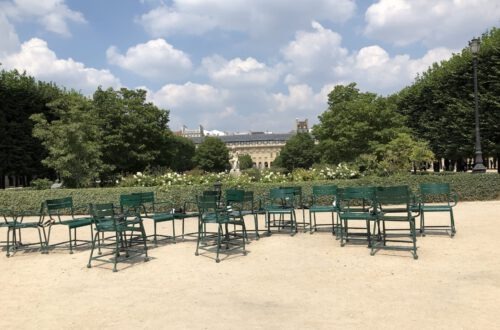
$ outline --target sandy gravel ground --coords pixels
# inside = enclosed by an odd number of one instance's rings
[[[119,264],[119,272],[113,274],[110,264],[96,264],[89,270],[86,266],[90,249],[82,248],[72,255],[64,248],[52,249],[48,255],[41,255],[37,249],[19,251],[9,258],[0,256],[1,306],[0,329],[87,329],[91,328],[160,329],[304,329],[360,328],[391,329],[499,329],[500,293],[500,260],[499,245],[500,201],[484,202],[462,202],[455,208],[457,235],[453,239],[444,235],[430,235],[418,238],[418,261],[405,251],[382,251],[371,257],[365,245],[349,245],[342,248],[332,235],[325,232],[312,234],[300,233],[294,237],[282,233],[250,241],[247,257],[237,253],[224,255],[220,265],[214,262],[214,254],[209,252],[194,257],[195,241],[191,239],[176,244],[166,243],[150,250],[151,261],[146,263],[139,259]],[[63,241],[67,236],[66,227],[56,226],[52,242]],[[170,233],[171,227],[162,223],[159,231]],[[31,242],[35,237],[26,232],[22,240]],[[445,216],[434,215],[427,220],[441,221]],[[0,234],[3,241],[6,231],[2,227]],[[83,230],[78,236],[88,236]],[[189,227],[194,231],[194,220]]]

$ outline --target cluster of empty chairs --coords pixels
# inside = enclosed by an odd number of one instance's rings
[[[140,255],[148,262],[148,243],[156,246],[161,239],[168,239],[174,242],[188,235],[196,235],[196,256],[203,250],[215,251],[215,261],[219,263],[221,252],[229,253],[240,250],[246,256],[246,244],[251,236],[258,241],[262,233],[270,235],[274,232],[288,233],[293,236],[300,230],[312,234],[326,227],[342,245],[359,242],[368,246],[372,256],[380,249],[409,250],[417,260],[417,233],[425,237],[426,231],[438,230],[447,232],[452,238],[456,233],[452,208],[457,204],[458,198],[447,183],[421,184],[417,194],[412,193],[408,186],[377,187],[353,187],[339,188],[333,185],[313,186],[310,196],[303,195],[301,187],[279,187],[271,189],[264,199],[254,198],[254,192],[237,189],[227,189],[223,197],[220,191],[206,191],[178,207],[168,201],[157,201],[153,192],[146,192],[121,195],[119,206],[112,203],[90,204],[84,208],[74,206],[71,197],[44,201],[37,212],[16,212],[1,209],[4,220],[0,225],[7,228],[6,255],[21,247],[21,231],[31,228],[38,231],[39,243],[42,253],[48,253],[49,247],[62,244],[68,245],[70,253],[82,243],[92,245],[87,267],[95,260],[113,263],[113,268],[116,272],[119,259]],[[430,212],[449,212],[450,223],[445,225],[426,225],[425,215]],[[50,245],[50,238],[53,225],[65,225],[68,229],[68,241]],[[198,219],[198,224],[196,233],[185,233],[185,220],[189,218]],[[172,222],[172,235],[158,234],[158,223]],[[77,238],[77,228],[90,227],[91,240],[81,240]],[[148,236],[143,223],[144,219],[152,221],[153,233]],[[253,230],[248,231],[244,222],[247,215],[253,218]],[[181,235],[176,235],[175,219],[183,222]],[[317,213],[328,214],[329,222],[317,221]],[[265,217],[265,228],[259,229],[259,214]]]

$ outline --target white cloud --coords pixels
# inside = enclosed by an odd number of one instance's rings
[[[463,47],[474,35],[479,35],[492,26],[496,26],[500,20],[500,2],[488,0],[421,0],[417,1],[405,0],[380,0],[368,8],[365,14],[366,25],[365,35],[379,39],[392,42],[398,45],[406,45],[418,42],[422,42],[429,47],[440,46],[456,48]]]
[[[5,56],[5,55],[17,50],[19,46],[19,41],[18,37],[14,28],[3,14],[0,14],[0,37],[0,53],[0,57]]]
[[[217,128],[217,121],[224,112],[227,105],[228,92],[225,90],[220,90],[210,85],[188,82],[184,84],[169,84],[165,85],[152,96],[153,101],[157,106],[170,110],[170,128],[175,129],[185,124],[189,126],[201,124],[208,128]],[[190,122],[186,123],[182,118],[190,118]]]
[[[147,78],[157,79],[160,78],[166,80],[175,81],[185,77],[192,70],[192,64],[187,54],[175,48],[163,39],[151,40],[143,44],[139,44],[128,49],[125,55],[120,54],[117,48],[113,46],[109,48],[106,53],[108,62]]]
[[[245,59],[235,58],[229,61],[219,56],[213,56],[202,60],[202,68],[208,75],[211,80],[219,85],[231,87],[268,87],[272,86],[278,81],[280,73],[278,68],[271,68],[251,57]]]
[[[337,22],[344,22],[354,15],[356,6],[353,0],[295,0],[292,5],[288,0],[276,0],[272,1],[264,0],[207,0],[203,1],[183,0],[174,0],[171,6],[162,5],[141,16],[137,21],[150,33],[154,36],[163,36],[177,34],[202,34],[217,29],[247,33],[252,37],[269,38],[275,35],[286,35],[290,32],[306,25],[313,19]]]
[[[68,22],[81,23],[86,23],[85,19],[82,13],[72,10],[66,5],[64,0],[15,0],[11,1],[7,1],[0,4],[0,8],[10,19],[17,20],[27,20],[29,21],[34,20],[43,26],[46,30],[65,36],[71,35],[68,26]]]
[[[342,37],[339,34],[329,29],[326,29],[317,22],[313,21],[312,24],[313,32],[300,31],[296,33],[295,39],[286,46],[281,52],[284,58],[288,62],[290,73],[285,80],[289,84],[297,84],[307,79],[326,80],[330,79],[332,75],[330,67],[331,63],[342,63],[348,54],[348,50],[341,46]]]
[[[107,70],[100,70],[86,67],[83,63],[75,61],[71,58],[67,59],[59,59],[54,52],[50,49],[45,41],[37,38],[33,38],[28,41],[23,43],[20,50],[1,59],[0,60],[7,69],[16,69],[20,71],[25,71],[29,74],[35,76],[38,80],[47,81],[52,81],[67,88],[79,90],[86,94],[90,94],[100,85],[105,88],[110,87],[116,87],[120,86],[120,80]]]
[[[342,46],[341,36],[333,31],[325,28],[316,22],[312,22],[313,31],[301,31],[297,32],[295,39],[282,49],[283,56],[286,61],[287,74],[285,80],[285,84],[299,86],[305,83],[317,89],[327,84],[355,82],[363,89],[383,94],[394,92],[408,84],[414,79],[417,73],[424,71],[433,63],[446,59],[452,54],[452,50],[442,47],[429,50],[422,58],[412,59],[408,54],[400,54],[392,56],[384,49],[377,45],[367,46],[355,51],[350,52]]]

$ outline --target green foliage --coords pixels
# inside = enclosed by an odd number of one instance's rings
[[[430,147],[437,157],[455,160],[474,157],[475,127],[474,104],[473,67],[473,57],[469,49],[465,48],[461,53],[454,54],[450,59],[434,65],[426,72],[417,78],[414,84],[400,91],[396,96],[396,100],[399,112],[407,117],[406,124],[414,131],[418,138],[429,141]],[[494,28],[482,36],[480,51],[477,60],[480,122],[483,156],[500,156],[500,43],[500,29]]]
[[[41,160],[47,156],[47,152],[42,146],[40,141],[32,136],[33,123],[29,118],[32,114],[42,113],[50,117],[49,108],[45,105],[59,97],[62,91],[53,84],[39,82],[23,73],[22,74],[15,70],[11,71],[0,70],[0,188],[3,188],[3,179],[5,175],[14,175],[23,178],[27,176],[28,182],[32,176],[54,177],[54,172],[42,164]],[[27,181],[22,184],[27,185]]]
[[[432,162],[434,158],[434,155],[428,146],[428,142],[415,140],[413,137],[406,133],[400,133],[392,140],[387,144],[379,146],[376,151],[380,161],[377,165],[381,170],[382,168],[384,174],[390,174],[400,172],[407,172],[420,167],[427,162]]]
[[[408,131],[403,125],[403,117],[396,112],[393,99],[380,97],[372,93],[361,93],[354,82],[346,86],[337,85],[328,96],[328,109],[319,116],[320,124],[313,126],[313,134],[319,142],[319,148],[323,162],[327,163],[350,162],[355,160],[361,155],[374,153],[376,149],[392,140],[400,133]]]
[[[203,142],[198,146],[195,153],[194,160],[197,166],[206,171],[211,172],[222,172],[230,169],[229,156],[229,151],[223,141],[216,137],[209,136],[205,138]]]
[[[193,159],[195,154],[195,147],[194,143],[190,140],[184,137],[172,135],[167,138],[167,145],[166,150],[162,150],[161,156],[166,158],[161,163],[175,171],[182,172],[190,170],[194,167]]]
[[[33,130],[33,136],[39,139],[48,151],[48,156],[42,162],[49,167],[54,169],[60,176],[68,187],[86,187],[91,185],[105,167],[101,159],[101,133],[95,121],[89,100],[76,93],[71,91],[48,105],[58,119],[49,122],[43,114],[35,114],[30,117],[36,124]]]
[[[280,152],[278,164],[290,171],[294,170],[296,168],[302,168],[306,169],[312,166],[312,165],[317,159],[316,147],[312,136],[308,133],[297,133],[288,140]]]
[[[194,201],[196,195],[205,190],[214,188],[212,183],[185,185],[180,190],[178,186],[137,187],[105,188],[71,189],[27,190],[0,190],[0,208],[11,208],[16,210],[27,209],[37,210],[44,199],[60,198],[68,196],[72,196],[76,205],[86,206],[89,202],[96,203],[112,202],[118,204],[120,194],[136,192],[155,191],[159,200],[169,200],[179,203],[185,200]],[[310,195],[313,185],[334,184],[340,187],[353,186],[386,186],[407,184],[414,192],[418,192],[419,183],[440,182],[447,182],[451,184],[453,190],[458,193],[460,201],[487,200],[500,199],[500,175],[492,173],[482,174],[458,173],[428,173],[420,175],[412,175],[408,174],[383,177],[372,176],[355,179],[338,179],[326,181],[311,181],[297,182],[292,185],[302,186],[303,194]],[[279,186],[282,182],[278,181],[269,183],[248,183],[240,184],[233,182],[225,182],[222,187],[223,191],[228,188],[240,186],[245,189],[254,191],[256,199],[265,198],[271,188]],[[191,209],[195,208],[193,203]]]
[[[161,110],[146,100],[146,90],[131,90],[124,88],[117,90],[110,88],[106,90],[99,89],[94,93],[92,102],[100,131],[102,135],[102,161],[111,169],[107,173],[108,177],[113,173],[133,173],[144,170],[145,168],[166,165],[161,163],[161,150],[167,150],[167,144],[170,132],[167,127],[168,121],[168,111]]]
[[[52,184],[52,181],[46,178],[41,178],[33,180],[32,180],[30,185],[32,189],[37,190],[41,190],[50,189]]]
[[[253,167],[253,162],[251,156],[247,154],[243,154],[238,156],[239,168],[241,170],[249,169]]]

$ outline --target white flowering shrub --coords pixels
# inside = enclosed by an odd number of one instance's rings
[[[243,186],[252,182],[271,183],[277,183],[296,182],[320,180],[349,179],[360,178],[360,172],[352,166],[341,163],[336,166],[327,165],[319,168],[305,169],[297,169],[290,173],[286,174],[271,169],[263,170],[257,182],[256,177],[243,172],[238,177],[227,172],[196,174],[182,174],[170,171],[160,175],[156,175],[138,172],[133,175],[125,177],[116,181],[117,185],[124,187],[141,187],[164,186],[211,184],[218,182],[228,186]]]

